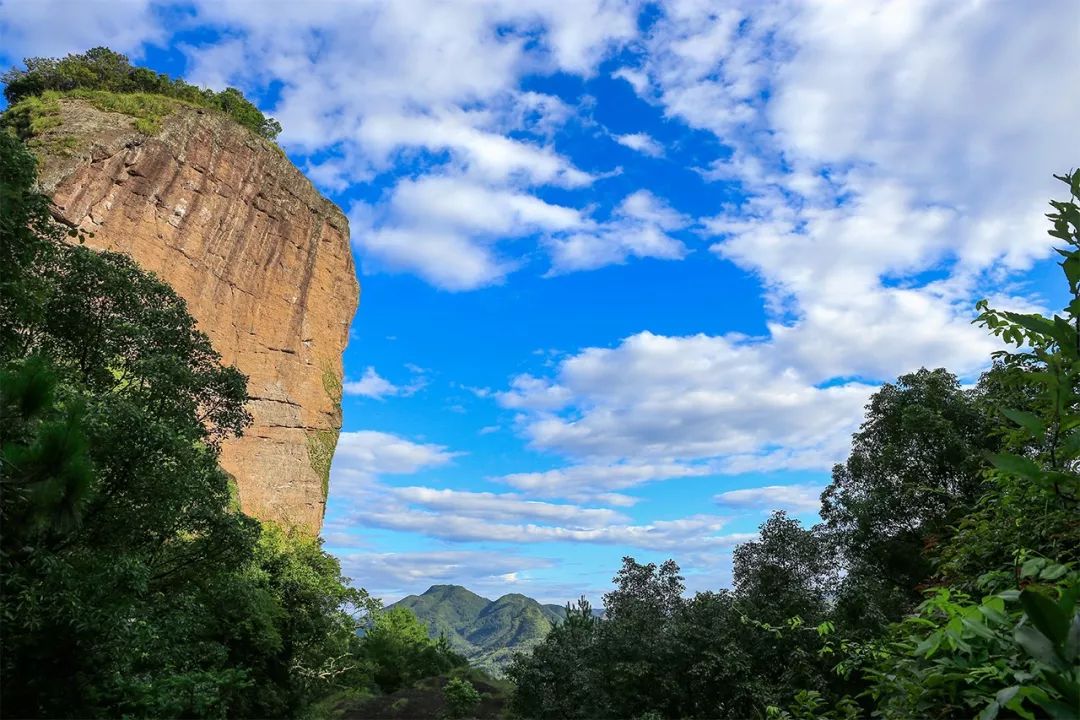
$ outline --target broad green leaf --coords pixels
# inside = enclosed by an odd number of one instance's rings
[[[1038,630],[1056,646],[1063,646],[1069,631],[1070,619],[1054,601],[1041,593],[1026,589],[1020,594],[1020,602],[1028,616]]]
[[[1049,319],[1043,316],[1036,314],[1027,314],[1008,312],[1004,312],[1003,315],[1014,323],[1030,331],[1037,333],[1054,337],[1056,329],[1053,322]]]
[[[1068,567],[1060,564],[1052,564],[1041,571],[1039,575],[1040,579],[1051,581],[1059,579],[1068,572]]]
[[[1039,478],[1042,472],[1040,467],[1033,461],[1027,458],[1009,453],[1000,453],[991,455],[990,459],[993,465],[998,469],[1009,474],[1016,475],[1034,480]]]
[[[1001,708],[1000,704],[996,700],[991,702],[981,711],[977,717],[977,720],[995,720],[999,713]]]
[[[987,639],[994,639],[995,637],[994,633],[981,623],[965,618],[962,621],[965,628],[966,628],[977,636]]]
[[[1073,294],[1077,292],[1077,288],[1080,283],[1080,258],[1073,254],[1071,254],[1060,264],[1063,269]]]
[[[1046,429],[1045,425],[1040,418],[1032,413],[1013,409],[1005,409],[1001,411],[1006,417],[1027,430],[1038,440],[1042,440],[1045,435]]]
[[[1020,573],[1021,577],[1032,578],[1036,577],[1042,569],[1046,566],[1047,562],[1044,558],[1032,558],[1025,561],[1021,567]]]
[[[1010,620],[1005,614],[989,604],[984,604],[979,607],[980,612],[986,617],[996,623],[1001,624],[1007,624]]]
[[[1068,634],[1064,646],[1065,660],[1074,663],[1080,658],[1080,613],[1075,613],[1072,618]]]
[[[1060,660],[1055,653],[1053,645],[1048,638],[1032,626],[1023,625],[1016,628],[1014,632],[1014,638],[1029,656],[1042,663],[1055,667],[1059,666]]]

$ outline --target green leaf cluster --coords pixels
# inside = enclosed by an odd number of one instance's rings
[[[458,719],[469,717],[470,713],[481,701],[481,695],[468,680],[461,678],[453,678],[442,688],[447,709],[447,718]]]

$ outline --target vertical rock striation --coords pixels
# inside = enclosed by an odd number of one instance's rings
[[[159,130],[150,137],[136,131],[132,117],[99,110],[78,99],[62,99],[54,124],[32,143],[40,158],[40,184],[53,198],[62,221],[92,233],[87,245],[130,254],[142,267],[157,274],[187,300],[191,312],[223,358],[248,375],[252,425],[243,437],[225,443],[221,465],[236,479],[243,510],[252,515],[317,532],[321,526],[328,486],[329,466],[341,425],[342,354],[360,294],[350,251],[347,220],[339,208],[319,194],[301,172],[272,144],[217,113],[181,106],[161,121]]]

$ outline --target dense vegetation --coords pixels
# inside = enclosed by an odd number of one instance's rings
[[[734,551],[734,588],[686,597],[677,564],[642,565],[627,557],[604,601],[607,620],[597,620],[583,599],[531,654],[519,656],[508,670],[517,685],[512,708],[526,718],[832,718],[1075,717],[1080,716],[1080,473],[1080,171],[1064,177],[1072,199],[1052,204],[1050,234],[1065,244],[1060,250],[1070,304],[1056,317],[997,311],[981,301],[978,321],[1016,350],[996,353],[993,366],[972,389],[944,370],[919,370],[883,387],[872,399],[848,460],[837,467],[822,497],[821,524],[808,528],[779,512],[762,525],[759,539]]]
[[[36,108],[35,101],[55,102],[58,94],[75,93],[108,109],[144,116],[159,116],[172,107],[162,98],[220,111],[264,138],[274,140],[283,129],[275,119],[266,116],[237,89],[230,87],[218,93],[146,68],[133,66],[127,57],[100,46],[78,55],[72,54],[62,58],[29,58],[24,61],[25,69],[13,68],[0,76],[7,102],[23,116]],[[145,131],[152,131],[153,123],[141,127]]]
[[[545,637],[553,625],[565,618],[565,609],[557,605],[544,605],[533,599],[520,594],[507,594],[492,602],[462,587],[454,585],[434,585],[421,595],[409,595],[396,603],[391,607],[408,609],[427,627],[429,638],[445,637],[454,651],[462,655],[473,665],[498,675],[517,652],[528,651]]]
[[[34,191],[34,159],[14,135],[0,131],[0,526],[0,693],[5,717],[297,717],[332,693],[346,690],[353,696],[392,691],[418,678],[444,672],[465,662],[445,645],[429,640],[425,628],[405,610],[385,612],[363,591],[348,587],[336,560],[322,550],[320,541],[253,520],[239,510],[231,480],[217,465],[220,442],[246,427],[246,378],[234,368],[224,366],[173,290],[120,254],[90,251],[73,241],[79,236],[53,222],[48,199]]]

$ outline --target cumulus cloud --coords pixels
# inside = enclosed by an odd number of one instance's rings
[[[613,139],[620,144],[626,147],[630,148],[650,157],[661,157],[664,153],[663,147],[653,138],[649,134],[642,132],[628,134],[614,135]]]
[[[369,366],[360,380],[356,381],[344,381],[343,390],[346,395],[356,395],[380,399],[388,395],[392,395],[398,393],[398,387],[379,375],[374,368]]]
[[[682,259],[688,249],[668,232],[686,227],[691,221],[672,209],[666,202],[647,191],[637,191],[625,197],[607,221],[598,220],[576,208],[550,203],[521,190],[494,186],[464,174],[431,176],[400,180],[377,210],[367,206],[353,208],[353,236],[365,252],[365,261],[393,270],[414,272],[442,289],[460,291],[498,283],[521,266],[523,260],[506,254],[499,246],[511,239],[541,236],[553,262],[550,274],[587,270],[638,258]]]
[[[368,491],[379,474],[411,474],[423,469],[442,466],[451,462],[459,453],[451,452],[442,445],[415,442],[390,433],[367,430],[340,433],[331,469],[331,494],[342,496],[356,496]]]
[[[144,44],[161,42],[167,35],[155,3],[151,0],[119,0],[110,4],[108,12],[102,12],[102,6],[96,3],[70,2],[63,0],[41,0],[33,2],[6,0],[0,3],[0,60],[12,64],[32,56],[53,57],[82,52],[93,47],[106,45],[117,51],[141,56]]]
[[[609,222],[583,227],[581,231],[548,238],[545,242],[552,259],[552,268],[549,274],[554,274],[593,269],[607,265],[624,263],[631,258],[653,258],[671,260],[682,259],[689,251],[680,240],[671,236],[670,232],[687,227],[691,221],[671,208],[666,202],[646,190],[639,190],[625,197],[613,212]]]
[[[815,453],[823,448],[843,455],[846,439],[857,424],[872,386],[856,382],[820,387],[778,357],[767,342],[736,337],[693,336],[672,338],[645,332],[628,338],[614,348],[590,348],[561,362],[554,377],[540,382],[530,396],[514,396],[518,407],[533,410],[520,420],[520,427],[534,446],[571,457],[598,460],[695,459],[763,452],[779,446],[801,453]],[[529,405],[527,397],[567,397],[561,415],[544,403]]]
[[[719,533],[729,520],[725,517],[710,515],[696,515],[669,521],[656,521],[642,525],[618,524],[595,527],[574,527],[528,523],[492,522],[478,523],[474,517],[446,512],[430,512],[409,508],[390,510],[379,507],[363,507],[354,511],[349,517],[368,526],[394,530],[420,533],[426,536],[456,542],[488,542],[518,544],[558,542],[590,543],[627,546],[641,549],[663,551],[681,550],[690,551],[733,546],[755,536],[751,533]]]
[[[532,495],[544,497],[563,497],[576,500],[590,499],[617,506],[629,506],[635,504],[635,498],[614,491],[636,487],[654,481],[685,477],[695,477],[711,474],[714,469],[704,465],[693,465],[660,462],[651,464],[637,463],[578,465],[539,472],[513,473],[495,479]]]
[[[775,485],[729,491],[717,495],[714,499],[721,506],[731,508],[743,508],[767,510],[791,510],[797,512],[817,512],[821,507],[820,497],[824,487],[817,485],[795,484],[797,485]]]
[[[389,396],[411,396],[427,385],[425,379],[418,373],[414,372],[414,378],[408,385],[400,386],[393,383],[379,375],[374,367],[368,366],[360,380],[346,380],[343,384],[343,394],[372,398],[381,400]]]

